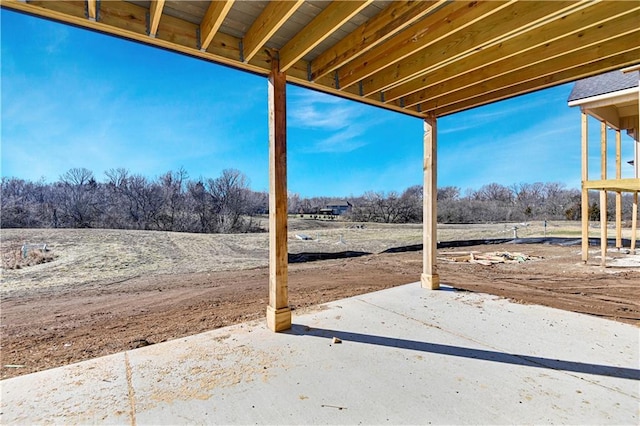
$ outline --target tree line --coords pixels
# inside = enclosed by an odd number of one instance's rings
[[[152,180],[121,168],[106,171],[104,180],[99,183],[90,169],[72,168],[53,183],[2,177],[0,190],[1,216],[0,227],[5,228],[96,228],[129,229],[207,233],[255,232],[263,230],[264,215],[268,213],[268,193],[253,191],[246,176],[238,170],[226,169],[216,178],[202,178],[191,180],[185,170],[170,171]],[[492,183],[475,190],[468,190],[463,194],[459,187],[448,186],[437,189],[438,223],[453,223],[515,222],[537,220],[579,220],[581,215],[580,190],[567,189],[560,183],[515,184],[508,186]],[[422,221],[423,194],[422,186],[416,185],[399,192],[366,192],[362,195],[346,197],[351,207],[345,218],[353,221],[395,223],[418,223]],[[306,198],[290,193],[288,203],[289,214],[319,214],[320,209],[330,204],[333,199],[326,197]],[[590,195],[589,220],[599,220],[600,213],[596,192]],[[623,197],[623,210],[626,221],[631,215],[631,196]],[[615,210],[615,200],[610,196],[607,209],[611,216]]]
[[[581,220],[581,191],[577,189],[567,189],[564,184],[555,182],[547,183],[538,182],[517,184],[506,186],[496,183],[487,184],[476,190],[467,189],[463,195],[461,188],[454,186],[437,188],[437,222],[442,223],[459,223],[520,222],[539,220]],[[422,186],[417,185],[409,188],[402,192],[368,192],[361,196],[351,200],[353,206],[350,216],[352,220],[361,221],[396,223],[422,223],[423,205],[423,195]],[[589,195],[589,220],[600,221],[599,194],[593,191]],[[632,198],[630,194],[623,194],[622,202],[623,220],[631,220]],[[613,217],[615,210],[615,197],[608,196],[607,209],[609,217]]]
[[[186,170],[170,171],[153,180],[121,168],[105,171],[105,181],[99,183],[90,170],[83,168],[72,168],[53,183],[33,182],[15,178],[2,178],[1,187],[2,216],[1,227],[6,228],[103,228],[172,231],[208,233],[252,232],[260,229],[259,224],[252,219],[257,215],[265,212],[268,204],[268,194],[252,191],[244,174],[238,170],[226,169],[216,178],[189,180]]]

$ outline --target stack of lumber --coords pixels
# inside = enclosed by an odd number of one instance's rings
[[[528,255],[523,253],[498,252],[482,253],[475,251],[470,252],[449,252],[443,253],[443,256],[438,258],[440,260],[454,263],[465,262],[484,265],[487,266],[500,263],[521,263],[527,261],[541,259],[541,257]]]

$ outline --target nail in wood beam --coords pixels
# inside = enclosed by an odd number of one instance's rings
[[[434,290],[439,289],[439,276],[437,272],[436,258],[437,242],[437,121],[434,115],[430,114],[424,121],[424,162],[423,166],[424,178],[423,189],[424,193],[423,200],[423,273],[421,276],[421,284],[423,288],[428,288]]]
[[[607,240],[607,194],[606,190],[600,190],[600,217],[601,239],[601,266],[606,268]],[[603,120],[601,123],[601,180],[607,180],[607,135],[606,124]]]
[[[588,230],[589,224],[589,208],[588,191],[585,187],[585,185],[588,180],[588,117],[586,113],[582,112],[581,117],[581,134],[582,156],[582,187],[581,210],[582,234],[582,261],[586,263],[588,260],[589,240]]]
[[[269,207],[269,302],[267,309],[267,324],[270,330],[277,332],[291,328],[291,310],[288,304],[288,258],[287,225],[287,211],[286,122],[286,75],[280,71],[279,62],[274,53],[271,70],[268,80],[269,124],[269,178],[270,182]]]

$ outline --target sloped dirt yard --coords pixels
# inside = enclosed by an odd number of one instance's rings
[[[36,278],[29,285],[10,288],[12,273],[3,278],[1,313],[1,370],[3,379],[189,335],[263,316],[267,303],[268,268],[259,262],[248,261],[255,253],[245,253],[231,238],[226,244],[246,257],[243,269],[202,271],[192,264],[174,268],[167,272],[147,270],[133,276],[112,272],[108,279],[87,280],[83,275],[58,285],[39,286]],[[508,298],[518,303],[539,304],[640,325],[640,267],[624,267],[598,268],[595,258],[592,265],[581,265],[578,247],[503,244],[439,250],[441,282],[463,291],[485,292]],[[290,303],[299,312],[321,303],[417,281],[421,273],[422,251],[368,255],[350,258],[290,264]],[[527,261],[485,264],[459,260],[472,252],[475,258],[495,258],[497,253],[526,253]],[[42,268],[42,279],[56,281],[45,272],[56,267],[55,275],[63,274],[66,261],[63,255],[51,262],[29,268]],[[261,257],[265,248],[261,241],[252,243]],[[94,269],[106,268],[99,262],[95,262]]]

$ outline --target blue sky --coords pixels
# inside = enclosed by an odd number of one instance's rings
[[[86,167],[102,182],[106,170],[119,167],[153,178],[170,170],[186,169],[191,179],[217,177],[224,168],[234,168],[246,173],[254,190],[268,190],[267,82],[265,78],[131,42],[3,10],[1,14],[1,176],[52,182],[72,167]],[[289,190],[304,196],[358,196],[366,191],[399,191],[422,182],[422,120],[288,85],[288,162]],[[438,185],[475,189],[487,183],[561,182],[578,189],[580,178],[580,110],[566,106],[572,84],[565,85],[442,118],[438,122]],[[598,177],[599,124],[591,120],[591,176]],[[623,159],[631,160],[633,148],[630,138],[623,135]],[[631,176],[632,168],[624,162],[623,175]],[[613,132],[609,150],[614,153]]]

